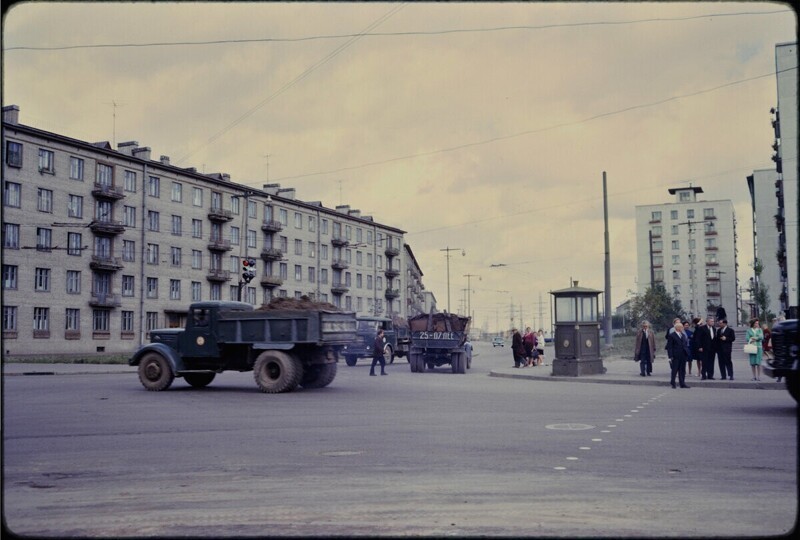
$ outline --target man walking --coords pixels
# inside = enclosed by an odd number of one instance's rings
[[[685,382],[685,368],[690,356],[690,346],[688,337],[684,332],[683,324],[679,322],[674,325],[675,332],[669,334],[667,345],[668,354],[671,359],[672,368],[671,371],[671,384],[672,388],[676,388],[675,377],[678,375],[679,384],[681,388],[691,388]]]
[[[714,366],[715,350],[714,348],[716,335],[714,321],[714,317],[707,317],[706,325],[696,331],[698,334],[698,352],[701,353],[702,359],[701,380],[714,380]]]
[[[655,341],[653,332],[649,328],[649,321],[643,321],[641,326],[643,331],[638,332],[636,338],[635,347],[634,360],[640,362],[640,376],[650,376],[652,372],[652,362],[655,357]]]
[[[716,341],[715,348],[717,352],[721,380],[726,380],[726,377],[733,381],[733,366],[731,357],[732,353],[732,344],[735,340],[735,331],[729,327],[725,318],[720,321],[720,326],[716,333]]]
[[[378,362],[380,362],[381,370],[381,375],[388,375],[385,371],[384,344],[384,329],[378,329],[376,337],[373,346],[372,354],[373,358],[370,372],[370,376],[376,376],[375,371],[375,367]]]

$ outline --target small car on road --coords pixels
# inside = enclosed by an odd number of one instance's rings
[[[504,347],[504,341],[502,337],[497,337],[493,338],[492,343],[493,347],[499,346]]]

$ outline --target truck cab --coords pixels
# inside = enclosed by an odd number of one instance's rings
[[[392,363],[395,356],[404,356],[408,349],[408,334],[407,329],[395,326],[391,318],[362,316],[357,318],[357,339],[343,347],[342,353],[348,366],[355,366],[359,358],[371,358],[373,345],[379,329],[384,329],[384,357],[387,363]]]

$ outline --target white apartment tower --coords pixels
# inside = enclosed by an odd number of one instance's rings
[[[736,220],[732,202],[728,200],[705,201],[696,197],[703,192],[702,187],[688,187],[668,189],[674,200],[670,203],[636,206],[636,219],[638,292],[642,295],[648,287],[661,283],[670,295],[680,300],[686,315],[704,317],[708,314],[714,315],[718,306],[725,307],[730,325],[738,324],[738,296],[736,232]]]
[[[776,256],[780,249],[780,234],[776,225],[780,218],[776,193],[777,171],[773,169],[763,169],[754,171],[747,179],[753,213],[753,245],[755,257],[762,262],[763,270],[756,284],[754,274],[744,286],[752,291],[756,288],[766,287],[769,299],[768,309],[775,317],[783,312],[780,296],[785,286],[785,269],[778,264]],[[751,304],[749,311],[752,316],[766,317],[766,315],[757,313],[755,307]]]

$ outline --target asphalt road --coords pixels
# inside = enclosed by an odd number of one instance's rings
[[[534,381],[488,377],[489,370],[512,364],[507,350],[478,343],[472,369],[465,375],[454,375],[445,366],[432,373],[412,374],[402,358],[388,368],[389,377],[369,377],[366,359],[353,368],[340,363],[338,377],[328,388],[277,395],[260,394],[250,373],[223,373],[206,389],[193,389],[179,379],[165,393],[146,392],[133,373],[3,377],[3,514],[5,526],[16,534],[42,536],[287,536],[291,535],[582,536],[759,536],[785,534],[795,526],[798,507],[797,459],[797,407],[787,392],[724,388],[676,390],[666,387]]]

